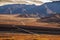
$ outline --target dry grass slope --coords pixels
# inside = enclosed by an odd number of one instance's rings
[[[37,18],[27,18],[17,17],[15,17],[19,15],[0,15],[0,24],[8,24],[15,25],[19,25],[32,26],[37,26],[42,27],[40,26],[45,27],[57,28],[60,28],[59,25],[60,27],[60,24],[56,23],[51,24],[51,23],[40,22],[36,22]]]
[[[50,35],[38,34],[39,35],[35,34],[25,34],[13,33],[0,33],[0,40],[60,40],[60,35]]]

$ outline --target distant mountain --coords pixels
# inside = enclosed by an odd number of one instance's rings
[[[60,1],[58,2],[51,2],[45,3],[39,6],[33,5],[35,4],[31,5],[21,4],[12,4],[8,5],[0,6],[0,14],[37,14],[41,17],[50,16],[50,12],[51,14],[55,13],[60,14]],[[47,10],[48,10],[48,11],[47,12]]]

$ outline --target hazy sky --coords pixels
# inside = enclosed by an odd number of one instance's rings
[[[40,0],[38,1],[46,2],[50,2],[50,0]],[[11,0],[14,1],[20,1],[18,0]],[[30,0],[24,0],[26,1],[32,1]],[[35,0],[37,1],[39,0]],[[22,0],[22,1],[23,1],[23,0]]]
[[[60,1],[60,0],[39,0],[39,1],[42,1],[42,2]],[[12,1],[21,1],[21,0],[12,0]],[[31,0],[25,0],[25,1],[31,1]],[[35,1],[38,1],[38,0]],[[23,1],[23,0],[22,1]]]
[[[41,0],[39,1],[46,2],[51,2],[51,0]]]
[[[56,1],[60,1],[60,0],[41,0],[39,1],[46,2]]]

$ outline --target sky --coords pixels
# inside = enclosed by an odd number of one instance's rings
[[[50,0],[35,0],[37,1],[48,2],[52,1]],[[32,1],[30,0],[25,0],[28,1]],[[18,1],[20,0],[16,0],[16,1]],[[15,1],[15,0],[11,0],[14,1]],[[23,1],[24,0],[22,0],[22,1]]]
[[[23,0],[29,3],[30,4],[40,5],[47,2],[58,1],[60,1],[60,0],[35,0],[38,1],[42,1],[44,3],[36,3],[31,0]],[[0,6],[7,4],[14,4],[12,3],[1,3]],[[22,0],[10,0],[12,1],[16,1],[14,2],[19,1],[24,1]]]
[[[60,0],[40,0],[45,3],[46,2],[58,1],[60,1]]]
[[[38,1],[47,2],[56,1],[60,1],[60,0],[40,0]],[[21,1],[19,0],[11,0],[14,1]],[[24,0],[26,1],[32,1],[30,0]],[[35,0],[37,1],[39,0]],[[23,0],[22,0],[22,1],[23,1]]]
[[[51,2],[51,0],[41,0],[39,1],[46,2]]]
[[[41,5],[43,3],[36,3],[31,1],[33,0],[23,0],[29,3],[30,4]],[[37,1],[41,1],[45,3],[46,2],[50,2],[50,0],[35,0]],[[0,7],[2,5],[9,4],[13,4],[11,3],[3,3],[1,5],[0,3]],[[10,0],[12,1],[16,1],[14,2],[19,1],[24,1],[22,0]]]

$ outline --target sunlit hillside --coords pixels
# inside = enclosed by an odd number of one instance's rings
[[[0,33],[0,40],[60,40],[60,35],[46,35],[40,34],[42,35],[38,34],[23,34],[19,33],[21,34],[17,33],[16,34],[14,33],[7,33],[3,34],[5,33]]]

